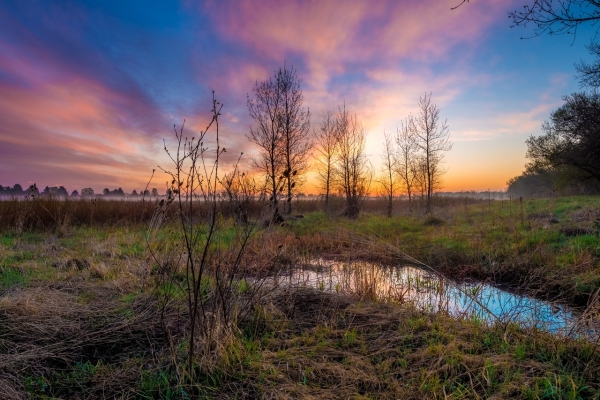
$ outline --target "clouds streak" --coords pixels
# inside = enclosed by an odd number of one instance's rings
[[[416,111],[418,97],[431,90],[458,141],[484,141],[514,131],[526,136],[537,128],[552,101],[544,100],[540,108],[524,113],[521,102],[493,113],[481,113],[484,106],[499,101],[494,99],[467,106],[464,98],[474,89],[487,88],[499,97],[497,89],[491,87],[504,79],[508,51],[493,53],[495,67],[482,68],[486,47],[504,25],[505,11],[513,6],[514,0],[486,0],[451,11],[454,0],[360,1],[222,1],[210,0],[200,3],[184,1],[178,4],[69,2],[53,3],[41,2],[9,3],[0,10],[0,184],[37,181],[39,185],[54,183],[70,187],[91,186],[98,190],[105,186],[139,190],[157,164],[166,165],[161,138],[171,138],[173,125],[179,126],[185,118],[190,137],[198,134],[206,125],[212,89],[225,106],[221,122],[222,138],[231,159],[252,150],[245,136],[251,123],[246,106],[246,94],[250,94],[256,81],[266,80],[285,61],[294,65],[303,79],[304,100],[314,115],[346,103],[370,131],[367,151],[376,156],[384,130],[394,131],[403,117]],[[548,71],[553,79],[565,87],[564,71]]]

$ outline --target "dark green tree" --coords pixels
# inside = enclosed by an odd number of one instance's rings
[[[84,197],[94,197],[95,195],[94,190],[91,188],[83,188],[81,192],[81,196]]]
[[[534,171],[563,171],[576,172],[575,177],[581,181],[593,180],[600,183],[600,93],[575,93],[563,98],[565,104],[552,113],[549,121],[545,122],[542,127],[544,134],[537,137],[531,136],[527,141],[527,157],[532,161],[528,168]]]

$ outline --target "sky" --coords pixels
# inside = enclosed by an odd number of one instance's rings
[[[449,128],[453,149],[445,154],[444,191],[505,190],[507,181],[524,170],[527,137],[542,134],[541,125],[562,102],[561,97],[579,90],[573,62],[592,59],[585,47],[595,35],[593,28],[580,29],[576,37],[546,35],[520,40],[533,35],[533,28],[511,27],[507,12],[530,4],[532,0],[474,0],[452,11],[459,0],[223,1],[0,1],[0,185],[65,186],[69,191],[89,187],[100,193],[103,188],[144,189],[155,168],[170,168],[163,146],[173,144],[173,127],[185,123],[186,136],[198,135],[210,118],[212,90],[223,105],[219,134],[231,160],[243,153],[244,168],[250,170],[253,148],[245,136],[253,124],[245,104],[256,82],[267,80],[285,63],[294,67],[302,81],[304,104],[312,113],[311,126],[317,128],[322,111],[345,105],[367,128],[367,155],[378,170],[384,132],[394,134],[405,116],[417,114],[419,97],[430,92]],[[166,177],[158,172],[149,187],[164,188]],[[311,175],[303,191],[317,194]]]

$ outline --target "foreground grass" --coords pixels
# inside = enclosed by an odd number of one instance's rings
[[[595,368],[599,360],[593,344],[561,340],[535,332],[522,332],[517,326],[489,327],[472,320],[457,321],[444,315],[423,314],[409,307],[357,302],[351,299],[307,290],[279,295],[273,300],[283,317],[270,321],[260,342],[260,353],[253,366],[258,369],[258,389],[265,398],[280,392],[291,398],[305,397],[326,398],[489,398],[495,396],[503,398],[591,398],[598,395],[598,379]]]
[[[183,384],[179,368],[186,353],[184,303],[178,297],[165,311],[171,342],[167,338],[159,316],[159,306],[143,237],[144,225],[131,226],[73,227],[51,232],[0,233],[0,398],[183,398],[523,398],[527,399],[600,398],[600,355],[594,343],[558,337],[509,325],[488,326],[474,319],[457,320],[442,314],[423,313],[406,304],[387,304],[307,289],[274,291],[256,303],[254,313],[239,323],[239,335],[223,344],[222,357],[209,368],[202,369],[196,385]],[[437,210],[435,216],[405,215],[388,219],[376,214],[363,215],[358,221],[337,220],[320,213],[307,214],[281,228],[258,235],[273,235],[273,246],[284,243],[280,262],[293,262],[300,256],[324,256],[397,262],[403,251],[449,274],[527,285],[529,290],[558,291],[573,300],[593,292],[600,286],[594,219],[598,198],[574,198],[549,201],[525,201],[522,222],[519,207],[496,203]],[[572,228],[588,229],[585,234],[567,235]],[[266,249],[249,245],[248,252],[258,254]]]

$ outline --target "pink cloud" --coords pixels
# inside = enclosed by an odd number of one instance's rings
[[[205,9],[216,22],[215,26],[223,36],[234,42],[241,42],[253,49],[258,57],[279,61],[297,54],[301,56],[309,71],[311,81],[317,85],[333,74],[338,74],[346,70],[346,64],[375,61],[379,64],[403,58],[429,61],[451,54],[452,46],[462,43],[475,43],[482,40],[482,34],[512,2],[499,0],[471,5],[450,12],[453,1],[425,1],[421,0],[384,2],[346,1],[342,3],[326,1],[274,1],[252,2],[254,1],[222,2],[211,1],[206,4]]]
[[[0,142],[7,153],[2,155],[4,175],[18,181],[53,176],[53,181],[60,180],[62,185],[121,185],[139,189],[147,180],[156,164],[157,143],[149,139],[146,132],[133,128],[123,121],[120,107],[126,107],[129,100],[94,83],[80,79],[74,79],[68,83],[39,85],[35,90],[14,88],[7,86],[0,88],[3,94],[0,98],[0,114],[3,124],[0,128]],[[13,171],[9,165],[16,165]]]
[[[474,79],[483,79],[481,73],[474,77],[466,71],[467,60],[451,60],[442,78],[431,72],[431,64],[452,58],[454,46],[463,45],[475,48],[484,38],[487,31],[514,1],[497,0],[468,5],[451,12],[454,1],[420,1],[384,2],[346,1],[342,3],[325,1],[281,1],[258,2],[251,1],[229,2],[208,1],[203,9],[214,19],[216,28],[224,38],[251,49],[253,56],[238,64],[229,58],[222,60],[221,77],[216,80],[221,86],[232,86],[237,93],[250,92],[255,81],[267,79],[273,73],[258,65],[281,65],[284,59],[299,60],[299,74],[304,80],[305,104],[310,106],[314,114],[325,108],[335,108],[346,101],[349,108],[357,112],[376,139],[369,144],[374,150],[378,145],[384,129],[393,130],[407,114],[416,112],[417,99],[426,92],[433,91],[437,103],[443,106],[461,93],[462,87],[473,83]],[[403,70],[401,64],[408,61],[421,66],[417,70]],[[346,74],[359,73],[360,79],[348,80]],[[334,78],[341,80],[333,85]],[[319,123],[315,117],[313,124]]]

